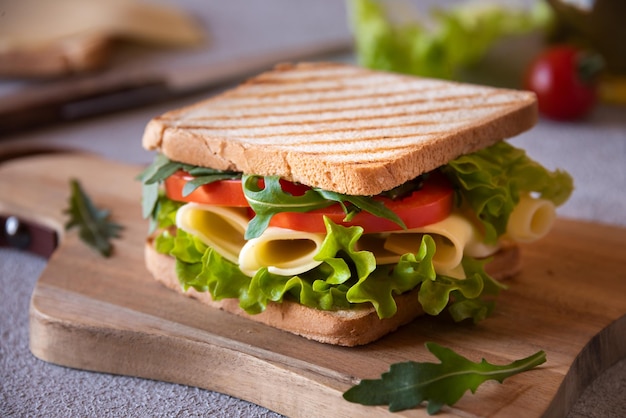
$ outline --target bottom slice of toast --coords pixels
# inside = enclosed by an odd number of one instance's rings
[[[154,278],[169,288],[187,296],[194,298],[207,305],[234,314],[322,343],[345,346],[355,346],[370,343],[406,324],[424,313],[421,306],[417,301],[418,288],[396,296],[397,312],[392,318],[380,319],[373,307],[364,306],[353,309],[326,311],[308,307],[286,299],[282,303],[270,302],[262,313],[251,315],[240,308],[238,299],[225,299],[215,302],[208,292],[199,292],[192,288],[184,292],[175,273],[175,259],[171,256],[159,253],[154,248],[152,240],[148,240],[145,247],[145,259],[147,268]],[[486,267],[489,274],[497,280],[501,280],[517,273],[521,267],[518,246],[507,246],[498,252]]]

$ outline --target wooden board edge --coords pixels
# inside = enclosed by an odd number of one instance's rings
[[[588,386],[604,372],[626,357],[626,313],[601,330],[587,343],[576,357],[558,389],[553,399],[544,413],[543,417],[566,417]]]
[[[31,299],[30,310],[30,349],[33,355],[43,361],[67,367],[95,372],[136,377],[197,387],[222,393],[251,402],[287,416],[298,417],[314,409],[325,416],[352,417],[382,417],[427,416],[423,407],[392,414],[384,407],[361,406],[347,402],[342,397],[343,392],[356,383],[356,379],[339,383],[312,370],[296,369],[289,365],[256,357],[220,344],[189,340],[170,335],[139,333],[135,330],[122,330],[102,324],[95,326],[91,324],[66,321],[39,308],[37,287]],[[576,358],[544,413],[543,417],[565,417],[589,385],[606,370],[626,356],[626,315],[623,315],[593,337],[584,347]],[[173,351],[188,357],[174,372],[159,367],[162,358]],[[257,381],[271,381],[273,385],[256,385]],[[319,405],[319,393],[329,402]],[[311,396],[311,385],[316,387],[316,396]],[[453,416],[457,409],[446,408]],[[198,368],[197,364],[206,364],[207,368]]]
[[[305,370],[277,362],[265,360],[220,344],[189,340],[175,336],[121,329],[104,324],[96,325],[65,320],[39,308],[37,287],[31,299],[29,313],[29,325],[30,351],[36,358],[49,363],[80,370],[141,378],[196,387],[217,392],[245,400],[290,417],[305,417],[313,410],[321,416],[350,417],[404,417],[427,416],[424,410],[410,410],[399,413],[391,413],[385,406],[375,407],[353,404],[343,399],[342,395],[355,381],[339,383],[312,370]],[[187,358],[180,362],[179,367],[167,369],[160,367],[163,358],[174,352]],[[258,381],[271,381],[272,385],[257,385]],[[320,394],[328,401],[322,404],[318,403]],[[196,365],[207,364],[204,368]]]

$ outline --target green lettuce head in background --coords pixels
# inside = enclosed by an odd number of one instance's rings
[[[508,36],[524,34],[545,28],[551,20],[551,11],[544,1],[537,2],[529,9],[516,9],[497,4],[475,1],[461,3],[446,9],[440,8],[434,9],[427,15],[418,15],[407,1],[393,0],[386,1],[374,0],[348,0],[351,27],[353,32],[357,57],[360,65],[368,68],[442,79],[458,79],[462,70],[478,62],[496,42]]]

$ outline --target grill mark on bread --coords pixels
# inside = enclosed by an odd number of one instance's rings
[[[343,89],[339,90],[336,85],[325,87],[313,88],[309,87],[288,89],[278,89],[273,91],[269,91],[265,88],[259,88],[257,92],[253,91],[256,89],[243,90],[239,91],[237,89],[224,96],[229,99],[245,99],[253,97],[256,98],[273,98],[275,97],[299,94],[304,96],[319,93],[342,93],[349,90],[356,90],[366,86],[370,88],[371,84],[364,84],[362,85],[357,85],[343,86]],[[389,81],[382,83],[378,83],[372,87],[384,87],[388,85],[397,85],[397,82]]]
[[[383,128],[390,125],[394,127],[425,126],[441,125],[442,120],[432,119],[397,123],[396,119],[413,117],[418,114],[422,116],[458,111],[456,106],[435,111],[413,112],[402,112],[382,116],[377,114],[369,116],[361,115],[359,123],[370,121],[372,123],[359,126],[354,123],[349,126],[345,126],[335,129],[318,129],[315,125],[326,125],[352,123],[355,117],[345,117],[333,119],[323,119],[316,115],[311,118],[301,118],[296,122],[287,122],[281,121],[271,122],[255,125],[246,124],[228,125],[200,126],[189,123],[176,124],[177,129],[186,129],[192,131],[214,132],[231,131],[222,133],[225,137],[231,135],[241,138],[264,138],[311,134],[328,135],[334,133],[350,131],[363,131]],[[477,108],[471,109],[467,117],[457,117],[453,121],[447,120],[443,121],[446,124],[443,131],[433,131],[434,134],[447,131],[454,125],[459,125],[481,116],[480,111],[494,107],[498,107],[502,105],[493,103]],[[264,128],[289,127],[300,127],[302,126],[311,126],[311,132],[303,131],[270,132],[265,134],[257,131]],[[215,121],[230,121],[234,118],[214,118]],[[249,134],[236,131],[251,130],[258,130]],[[334,140],[329,137],[329,141]]]
[[[279,111],[260,113],[253,112],[230,114],[223,114],[223,112],[215,112],[208,115],[198,116],[191,115],[188,119],[200,122],[208,120],[216,120],[256,118],[262,118],[283,116],[310,115],[313,113],[318,117],[325,113],[337,114],[337,113],[363,110],[386,109],[401,107],[407,107],[420,104],[429,105],[429,107],[423,111],[412,111],[413,114],[422,114],[435,113],[441,110],[451,111],[465,108],[466,106],[491,107],[500,107],[515,103],[513,100],[493,102],[487,102],[486,99],[490,98],[499,97],[506,98],[506,95],[494,93],[489,95],[481,94],[454,96],[449,96],[445,98],[439,98],[436,103],[432,103],[432,99],[424,98],[400,100],[393,103],[376,103],[358,104],[353,106],[337,107],[313,107],[310,109],[294,110],[293,106],[283,105],[282,107],[275,105],[271,107],[282,109]],[[446,102],[455,102],[455,106],[437,107],[441,106]],[[262,110],[264,106],[259,106],[248,110]],[[471,101],[478,98],[482,98],[486,100]],[[464,100],[470,103],[457,103]],[[362,115],[355,115],[362,119]]]
[[[415,143],[402,143],[398,140],[410,138],[419,140],[428,137],[434,134],[441,134],[441,132],[428,132],[417,134],[411,133],[399,134],[392,137],[387,135],[383,135],[364,137],[343,139],[341,143],[345,143],[346,147],[333,147],[333,154],[339,153],[346,154],[354,153],[355,154],[362,154],[370,152],[391,151],[400,150],[407,147],[415,146]],[[318,153],[319,151],[310,152],[306,150],[317,146],[320,147],[327,147],[327,141],[312,141],[305,144],[280,144],[281,149],[290,149],[309,154],[314,153]],[[377,142],[388,141],[394,146],[371,146]],[[368,145],[361,147],[354,147],[355,144]]]
[[[419,91],[426,91],[440,89],[461,88],[468,88],[470,85],[446,81],[422,79],[393,73],[378,72],[356,67],[352,68],[337,64],[314,64],[304,66],[285,68],[290,71],[276,71],[258,76],[249,80],[242,85],[225,93],[220,97],[239,99],[251,98],[253,99],[293,94],[300,95],[305,95],[318,92],[325,92],[341,93],[358,88],[374,89],[391,85],[400,87],[395,92],[400,92],[412,89]],[[386,90],[379,94],[394,95],[393,91]],[[325,87],[315,86],[316,83],[329,84]],[[267,90],[273,87],[277,90]],[[372,97],[368,95],[359,97]]]
[[[261,96],[249,95],[239,99],[245,99],[250,103],[246,104],[241,103],[242,100],[230,104],[228,99],[222,100],[213,107],[224,111],[254,109],[259,109],[267,107],[286,106],[296,107],[300,106],[305,107],[310,107],[316,110],[325,103],[347,102],[348,103],[352,101],[361,102],[366,99],[369,105],[380,102],[391,103],[408,103],[407,98],[413,98],[412,101],[424,103],[438,101],[446,101],[479,97],[489,97],[485,92],[469,88],[465,88],[465,93],[459,94],[458,91],[464,89],[434,88],[425,88],[421,89],[405,89],[400,91],[382,92],[373,91],[372,94],[338,97],[329,97],[328,93],[320,97],[313,98],[309,96],[307,100],[289,100],[289,96],[299,95],[300,92],[293,94],[287,94],[279,95],[277,99],[268,103],[259,100]],[[503,96],[500,92],[492,95]],[[429,93],[441,93],[438,96]],[[384,101],[389,98],[393,100]],[[340,92],[335,89],[334,92]]]
[[[254,129],[284,127],[296,127],[310,125],[317,125],[349,123],[354,122],[354,118],[344,117],[345,118],[327,119],[305,119],[300,122],[270,122],[261,124],[235,125],[222,125],[216,124],[210,127],[202,125],[186,124],[177,124],[176,129],[203,130],[225,130]],[[392,115],[388,117],[382,117],[375,115],[363,118],[360,122],[366,120],[386,122],[395,126],[407,126],[411,125],[416,126],[436,125],[441,123],[441,120],[436,120],[432,119],[402,123],[394,123],[393,118],[409,117],[413,115],[406,112]],[[337,129],[336,131],[377,127],[385,127],[384,123],[377,125],[367,125],[359,127],[353,126],[353,128]],[[473,118],[456,118],[455,121],[465,122]],[[282,133],[276,132],[276,136],[288,135],[294,132],[288,132]],[[333,132],[330,130],[317,130],[314,132],[324,133]],[[231,118],[220,118],[219,121],[231,121]],[[424,113],[425,116],[430,113]]]
[[[227,109],[234,108],[241,109],[258,107],[262,104],[257,101],[266,98],[274,99],[278,97],[281,102],[286,104],[293,105],[309,103],[314,100],[317,103],[324,102],[333,102],[355,100],[364,100],[382,97],[393,97],[401,94],[404,95],[416,94],[439,90],[445,90],[444,86],[426,86],[419,88],[407,89],[406,86],[398,86],[398,89],[379,89],[380,86],[385,86],[387,83],[372,86],[366,85],[367,89],[359,88],[353,88],[337,89],[336,87],[324,89],[301,89],[286,91],[280,90],[268,94],[268,92],[261,92],[257,94],[248,94],[229,97],[218,104],[219,108]],[[314,97],[310,97],[317,94],[324,98]],[[397,83],[388,83],[395,86]],[[231,98],[235,100],[227,100]]]
[[[270,135],[266,136],[251,137],[243,136],[233,136],[232,140],[247,143],[252,143],[244,139],[253,138],[258,139],[253,143],[256,145],[274,145],[283,148],[304,149],[311,146],[322,145],[326,146],[331,142],[333,145],[333,152],[340,147],[335,144],[337,138],[330,138],[325,135],[309,134],[311,133],[297,134],[289,134],[289,139],[298,143],[290,144],[284,141],[273,141],[274,137]],[[418,132],[412,132],[397,133],[393,135],[385,135],[363,136],[364,131],[359,131],[358,135],[355,131],[353,136],[345,136],[340,138],[342,145],[350,146],[355,151],[361,152],[366,148],[358,148],[354,147],[355,142],[365,146],[365,144],[369,144],[373,141],[384,139],[390,141],[411,137],[416,139],[421,137],[428,138],[438,134],[442,136],[451,131],[447,130]],[[310,139],[303,140],[303,137],[320,137],[320,140]],[[354,133],[350,130],[345,130],[344,133]],[[200,130],[200,133],[205,133]],[[368,129],[371,131],[375,129]]]
[[[242,85],[271,83],[278,84],[288,83],[291,84],[295,83],[300,84],[320,80],[342,80],[348,77],[353,78],[371,78],[373,74],[369,74],[360,67],[354,67],[338,65],[323,65],[321,66],[311,66],[308,68],[301,67],[297,69],[291,68],[287,71],[280,71],[268,72],[248,80]],[[392,74],[381,73],[377,73],[382,77]]]
[[[325,136],[309,135],[309,139],[304,139],[302,135],[294,135],[289,138],[291,143],[283,141],[275,141],[273,137],[265,138],[258,138],[253,142],[245,141],[245,138],[232,137],[232,141],[260,146],[274,147],[283,151],[287,150],[305,154],[323,154],[331,144],[333,154],[354,154],[353,158],[362,157],[366,159],[370,159],[367,153],[384,151],[395,152],[407,148],[415,148],[418,143],[425,144],[435,137],[442,138],[448,136],[452,131],[397,132],[392,136],[388,134],[383,134],[384,130],[379,130],[379,133],[371,131],[370,135],[356,134],[350,135],[351,131],[346,131],[347,135],[340,138],[329,138]],[[318,136],[318,140],[310,139]],[[201,136],[205,132],[198,132]]]
[[[327,138],[326,143],[333,140],[329,135],[344,132],[351,132],[360,133],[368,131],[381,129],[380,125],[370,125],[366,126],[356,126],[333,129],[328,129],[316,130],[312,132],[300,131],[295,131],[264,133],[255,132],[248,134],[243,134],[239,132],[227,132],[238,139],[245,138],[257,138],[255,139],[281,137],[285,136],[292,137],[300,137],[305,135],[316,136],[323,136]],[[419,126],[423,127],[440,125],[440,122],[436,121],[429,122],[425,121],[423,122],[409,122],[396,124],[392,125],[397,128],[402,127],[415,127]],[[184,129],[197,130],[204,132],[214,132],[220,135],[220,131],[231,129],[235,131],[242,129],[240,127],[212,129],[204,127],[200,128],[188,127],[184,127]],[[415,134],[434,135],[444,133],[448,131],[451,126],[448,126],[447,129],[429,131],[424,133],[420,132]],[[463,119],[449,125],[460,125],[469,119]],[[306,144],[315,143],[317,141],[309,141],[307,139]],[[298,127],[298,124],[291,124],[290,126]],[[363,142],[368,140],[361,136]],[[251,127],[246,127],[247,131]],[[225,131],[223,134],[226,135]]]
[[[454,107],[437,109],[437,111],[407,112],[403,110],[399,112],[391,114],[382,114],[361,115],[357,122],[353,116],[333,118],[322,118],[317,114],[307,118],[299,117],[293,121],[272,119],[267,121],[267,115],[253,118],[246,118],[247,121],[256,121],[255,124],[223,124],[215,123],[210,126],[203,124],[199,125],[192,122],[204,122],[204,120],[192,119],[184,123],[177,123],[176,128],[185,129],[227,130],[264,128],[268,127],[273,128],[281,126],[285,127],[294,126],[343,124],[348,123],[360,123],[368,122],[367,126],[372,126],[373,123],[377,127],[393,124],[404,118],[409,118],[413,124],[420,125],[441,124],[443,118],[447,124],[451,116],[456,116],[453,121],[466,121],[472,119],[483,111],[498,104],[471,109],[472,115],[460,118],[456,112],[458,108]],[[234,120],[243,120],[238,117],[221,117],[212,119],[216,121],[232,122]],[[442,118],[431,118],[419,120],[415,120],[416,116],[428,117],[434,115],[448,115]],[[408,123],[399,122],[399,125],[404,125]],[[290,115],[280,115],[283,116],[292,116]]]
[[[239,98],[248,97],[255,94],[259,97],[271,97],[301,92],[335,92],[339,89],[352,88],[357,88],[374,85],[381,86],[394,83],[392,81],[381,83],[372,84],[371,80],[363,83],[355,83],[356,80],[342,83],[329,80],[323,81],[320,80],[313,85],[309,85],[305,87],[294,85],[273,85],[277,88],[272,90],[272,85],[265,85],[253,84],[244,89],[240,87],[224,93],[223,98]]]
[[[532,93],[481,86],[473,86],[447,81],[423,79],[354,67],[348,72],[335,71],[336,64],[301,64],[275,69],[235,89],[210,99],[165,114],[152,120],[146,128],[143,141],[144,147],[151,150],[157,149],[174,160],[203,166],[269,175],[279,175],[287,179],[341,193],[373,195],[392,188],[424,172],[430,171],[463,153],[472,152],[518,134],[533,126],[537,118],[536,99]],[[377,92],[395,88],[391,82],[404,86],[404,91],[420,90],[420,86],[434,86],[423,91],[423,98],[417,93],[404,94],[399,91],[400,101],[383,92],[376,97]],[[303,79],[301,69],[326,73],[319,80],[299,86]],[[290,82],[270,83],[272,77],[280,78],[282,72],[292,73],[286,77],[299,80],[297,85]],[[304,89],[313,93],[309,100],[303,100]],[[266,97],[261,102],[274,101],[249,106],[260,97]],[[378,121],[380,131],[371,126]],[[262,84],[256,82],[261,79],[267,80]]]

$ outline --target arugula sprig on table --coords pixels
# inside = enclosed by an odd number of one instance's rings
[[[183,189],[183,195],[187,195],[202,185],[221,180],[242,178],[243,191],[255,215],[249,224],[245,237],[247,239],[259,237],[268,226],[272,216],[282,212],[306,212],[339,203],[342,207],[346,216],[345,220],[349,220],[360,211],[365,211],[377,216],[390,220],[403,227],[405,226],[402,220],[382,203],[368,196],[352,196],[315,188],[308,190],[302,195],[296,196],[281,189],[279,176],[271,176],[243,175],[237,172],[224,171],[201,167],[173,161],[160,153],[152,163],[137,178],[143,182],[143,189],[142,210],[144,218],[150,218],[154,227],[159,205],[159,185],[174,173],[180,170],[184,171],[195,177],[193,181],[188,182]],[[263,188],[259,185],[261,177],[263,181]]]
[[[488,380],[495,380],[501,383],[508,377],[533,369],[546,361],[545,351],[539,351],[532,355],[505,365],[494,365],[484,359],[480,362],[473,362],[449,349],[432,342],[426,342],[426,348],[439,359],[441,363],[417,362],[412,361],[392,364],[389,371],[382,374],[381,379],[371,380],[364,380],[344,393],[343,398],[351,402],[366,405],[388,405],[391,412],[395,412],[416,407],[423,402],[427,402],[427,413],[432,414],[439,412],[444,405],[454,405],[469,389],[473,394],[481,384]]]
[[[69,200],[69,207],[63,212],[69,214],[70,218],[65,225],[65,229],[69,230],[75,227],[79,227],[79,236],[83,242],[92,247],[105,257],[109,257],[112,252],[112,245],[109,239],[119,237],[123,226],[109,220],[110,211],[96,207],[91,200],[82,187],[79,181],[75,179],[70,179],[71,194]]]

